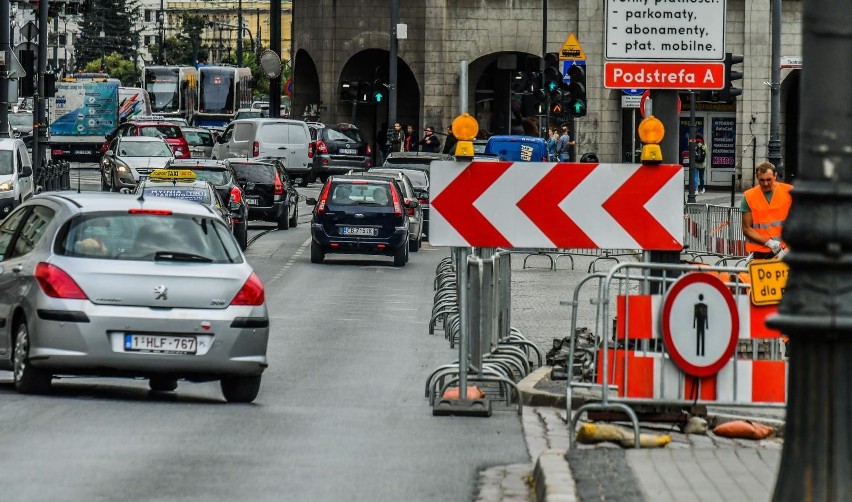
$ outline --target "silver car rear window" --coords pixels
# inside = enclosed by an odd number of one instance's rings
[[[190,255],[215,263],[238,263],[242,261],[236,242],[224,224],[218,219],[175,214],[137,214],[126,212],[122,213],[100,213],[81,216],[72,220],[62,238],[57,243],[57,254],[76,257],[119,260],[154,261],[158,259],[158,252],[170,252]]]

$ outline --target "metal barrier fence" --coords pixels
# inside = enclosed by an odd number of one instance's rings
[[[618,249],[585,249],[563,248],[514,248],[510,252],[517,254],[526,254],[523,263],[523,268],[533,268],[526,265],[530,258],[541,256],[549,259],[549,268],[557,271],[559,259],[567,257],[571,263],[571,269],[574,270],[574,257],[592,257],[593,259],[589,265],[588,270],[590,273],[595,271],[599,262],[619,263],[624,257],[639,256],[642,254],[642,250]]]
[[[704,204],[686,204],[684,210],[684,252],[700,260],[702,255],[711,255],[725,257],[744,257],[748,254],[745,249],[745,237],[742,230],[742,214],[738,207],[719,206]]]
[[[700,405],[712,405],[729,407],[760,406],[784,408],[786,401],[787,363],[782,354],[780,333],[765,327],[764,318],[775,311],[775,306],[755,307],[751,302],[748,284],[741,282],[740,275],[748,270],[740,267],[623,263],[614,266],[607,274],[591,274],[581,281],[574,290],[568,362],[567,415],[573,431],[582,414],[592,410],[624,412],[632,422],[635,435],[635,447],[639,447],[639,423],[636,409],[643,407],[684,407]],[[592,348],[592,381],[579,381],[575,358],[578,308],[581,297],[597,302],[595,318],[596,345]],[[578,387],[597,392],[595,399],[572,411],[572,397]],[[699,369],[690,360],[704,360],[705,340],[709,347],[712,365]],[[720,298],[724,308],[712,307],[711,294]],[[702,321],[713,327],[707,339]],[[702,294],[707,294],[710,305],[710,316]],[[587,359],[589,348],[582,348],[581,359]],[[689,349],[684,357],[683,339]],[[693,359],[691,350],[701,351]],[[689,292],[688,301],[679,299]],[[730,338],[718,338],[720,332]]]
[[[453,248],[450,257],[441,261],[436,269],[435,289],[436,293],[429,328],[431,335],[442,324],[445,337],[450,341],[451,349],[458,345],[459,357],[456,361],[433,370],[427,380],[425,391],[435,414],[464,414],[491,415],[490,400],[480,397],[468,398],[468,382],[476,382],[497,387],[500,397],[505,398],[506,405],[511,405],[513,389],[519,414],[523,412],[521,398],[516,382],[528,375],[535,365],[530,359],[532,354],[536,353],[538,367],[542,365],[541,351],[517,330],[511,327],[511,255],[504,251],[498,251],[488,258],[471,257],[469,249]],[[459,392],[458,399],[445,396],[451,386],[458,386]]]

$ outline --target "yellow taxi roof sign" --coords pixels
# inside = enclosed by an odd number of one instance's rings
[[[196,179],[196,175],[194,171],[187,169],[155,169],[150,175],[149,179],[155,181],[187,181],[185,180],[193,181]]]

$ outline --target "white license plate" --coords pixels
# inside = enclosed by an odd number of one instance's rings
[[[197,351],[197,341],[196,337],[147,334],[136,334],[126,333],[124,336],[124,351],[158,353],[183,354],[195,354]]]
[[[247,205],[251,206],[255,206],[259,205],[259,199],[257,198],[246,198],[246,201]]]
[[[341,154],[348,155],[355,155],[357,154],[357,150],[355,149],[349,149],[341,148],[340,151]]]
[[[370,227],[341,227],[341,235],[352,236],[374,236],[378,235],[378,229]]]
[[[92,152],[88,150],[74,150],[73,154],[74,153],[76,155],[88,155]]]

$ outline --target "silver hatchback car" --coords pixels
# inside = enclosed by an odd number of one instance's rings
[[[223,220],[203,204],[163,197],[140,198],[116,194],[55,192],[38,195],[17,208],[0,225],[0,368],[14,371],[14,386],[22,393],[48,393],[53,376],[72,375],[147,377],[152,391],[173,391],[179,379],[194,381],[219,380],[227,402],[253,402],[259,391],[262,373],[267,366],[268,317],[264,289]]]

